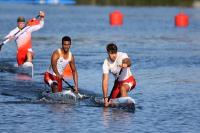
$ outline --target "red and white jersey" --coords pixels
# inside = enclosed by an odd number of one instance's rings
[[[10,36],[15,36],[15,40],[17,45],[18,50],[23,49],[28,49],[28,51],[32,52],[32,46],[31,37],[31,33],[38,30],[44,26],[44,22],[42,19],[38,25],[31,26],[27,26],[24,28],[23,28],[21,32],[17,33],[17,32],[21,30],[17,27],[11,31],[10,32],[5,38],[8,38]]]
[[[121,68],[118,66],[122,64],[122,60],[126,58],[129,58],[127,54],[126,53],[118,52],[117,53],[117,57],[115,61],[113,62],[108,58],[105,59],[103,65],[103,74],[109,74],[110,71],[115,77],[116,79],[119,75],[118,81],[123,81],[127,79],[131,76],[132,76],[132,74],[130,70],[130,67],[124,68],[123,69],[120,75],[119,74],[119,73],[121,69]]]
[[[63,75],[64,71],[66,67],[72,59],[72,54],[69,50],[69,55],[67,59],[64,58],[61,52],[61,49],[58,49],[59,56],[60,56],[57,61],[57,69],[60,75]],[[51,72],[51,74],[56,76],[56,75],[53,70],[51,66],[51,64],[48,71],[50,74]]]

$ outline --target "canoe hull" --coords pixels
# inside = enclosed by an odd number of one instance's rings
[[[33,77],[34,73],[33,64],[30,62],[25,62],[24,64],[17,67],[17,69],[16,69],[18,74],[23,74]]]
[[[121,98],[110,99],[110,102],[109,107],[114,108],[119,108],[126,109],[124,108],[135,110],[135,100],[133,98],[129,97],[119,97]],[[96,104],[100,106],[104,106],[104,100],[101,98],[95,98],[94,100]]]
[[[65,103],[73,103],[77,101],[78,99],[78,97],[74,94],[75,93],[70,90],[64,90],[61,92],[54,93],[50,92],[46,92],[46,91],[42,93],[42,96],[48,100],[51,100],[57,102],[55,101],[59,101]]]

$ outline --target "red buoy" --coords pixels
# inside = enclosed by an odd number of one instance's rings
[[[110,25],[117,26],[121,26],[123,23],[123,17],[124,15],[118,10],[115,11],[110,13],[109,17],[110,21]]]
[[[187,27],[189,24],[189,18],[185,13],[181,12],[175,16],[175,25],[178,27]]]

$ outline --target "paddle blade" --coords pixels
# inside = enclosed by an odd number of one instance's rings
[[[3,41],[0,45],[0,52],[2,48],[2,47],[4,44],[4,43]]]
[[[68,64],[64,70],[63,73],[63,77],[65,78],[72,79],[72,71],[70,65]]]
[[[2,45],[0,45],[0,50],[1,52]]]
[[[27,24],[28,26],[32,26],[40,24],[40,21],[35,18],[33,18],[29,20],[28,19]]]

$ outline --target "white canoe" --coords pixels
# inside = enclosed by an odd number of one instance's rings
[[[46,92],[46,91],[42,93],[42,96],[46,98],[47,100],[51,100],[56,102],[56,101],[64,103],[73,103],[77,101],[79,99],[85,98],[84,97],[84,96],[78,93],[78,94],[75,93],[71,90],[63,90],[62,92],[58,92],[54,93],[50,92]]]
[[[109,107],[115,108],[128,109],[135,110],[135,100],[133,98],[129,97],[119,97],[121,98],[110,99],[110,102]],[[104,99],[102,98],[94,98],[95,103],[99,106],[104,106]]]
[[[17,73],[22,74],[23,74],[33,77],[34,73],[33,64],[30,62],[25,62],[23,65],[17,66]]]

